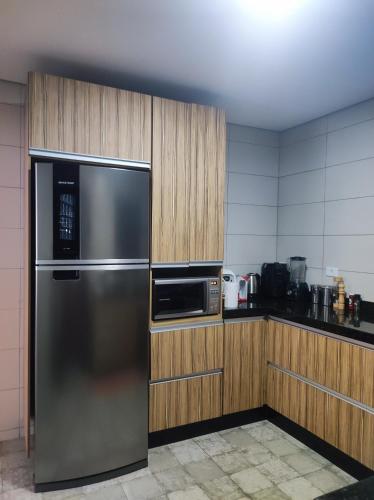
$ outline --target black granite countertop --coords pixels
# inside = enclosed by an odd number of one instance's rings
[[[327,307],[316,304],[292,301],[287,299],[271,299],[259,297],[245,303],[239,304],[237,308],[228,309],[224,309],[223,315],[224,319],[231,319],[245,317],[265,316],[269,315],[335,334],[368,344],[374,345],[374,303],[363,302],[359,314],[354,314],[347,310],[340,315],[330,307]]]
[[[373,476],[337,490],[321,496],[317,497],[317,500],[374,500],[374,474]]]

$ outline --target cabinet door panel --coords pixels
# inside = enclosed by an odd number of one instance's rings
[[[149,425],[149,431],[152,432],[209,419],[222,416],[222,374],[214,374],[205,376],[183,379],[160,383],[152,384],[150,386]]]
[[[223,111],[215,108],[197,105],[192,105],[191,113],[193,142],[194,146],[190,166],[190,202],[189,211],[191,215],[190,222],[190,261],[198,261],[223,260],[224,201],[225,165],[226,137],[225,115]]]
[[[217,369],[223,368],[223,325],[218,325],[201,328],[191,328],[151,334],[151,379],[156,380],[181,376]]]
[[[261,406],[263,404],[264,362],[264,321],[260,321],[233,323],[225,323],[224,329],[224,398],[223,413],[227,414]]]
[[[64,78],[38,73],[29,73],[29,146],[33,148],[96,156],[111,157],[139,161],[151,161],[151,97],[146,95]]]
[[[191,105],[165,99],[153,98],[153,142],[152,165],[153,169],[152,208],[152,262],[156,263],[169,262],[189,262],[189,227],[191,216],[189,212],[189,166],[191,154],[190,148],[191,132]]]

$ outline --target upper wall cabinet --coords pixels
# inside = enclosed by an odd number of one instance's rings
[[[153,142],[152,165],[153,172],[152,221],[152,263],[176,263],[218,261],[223,261],[224,189],[226,137],[225,117],[224,112],[215,108],[158,98],[153,98]]]
[[[39,149],[139,161],[151,162],[151,96],[74,80],[38,73],[29,73],[29,147]]]

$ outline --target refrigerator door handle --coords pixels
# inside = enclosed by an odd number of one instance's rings
[[[101,270],[105,271],[114,270],[135,270],[148,269],[150,265],[144,264],[122,265],[117,265],[103,264],[101,265],[78,265],[56,266],[49,265],[47,266],[43,265],[39,265],[35,266],[36,271],[80,271]]]

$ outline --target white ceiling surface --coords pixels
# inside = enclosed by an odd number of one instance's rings
[[[268,0],[0,0],[0,78],[25,83],[28,70],[38,70],[179,99],[223,106],[230,122],[276,130],[282,130],[374,96],[374,0],[293,0],[297,5],[286,14],[285,7],[280,18],[262,14],[255,8]],[[286,5],[290,0],[278,0]]]

